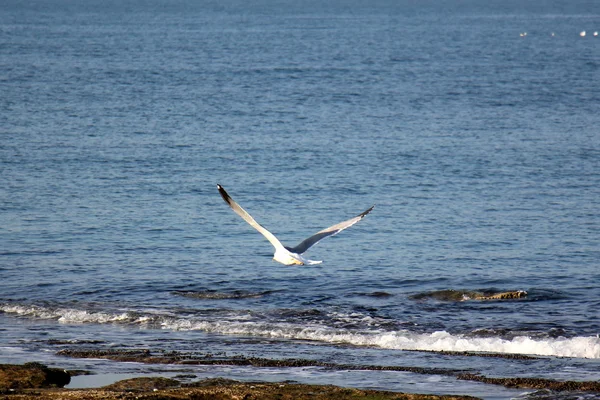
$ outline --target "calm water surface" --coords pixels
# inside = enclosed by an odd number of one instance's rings
[[[600,36],[600,12],[595,2],[435,2],[258,2],[176,2],[7,1],[0,6],[0,362],[40,361],[63,367],[88,368],[100,373],[146,374],[153,366],[56,357],[60,349],[137,349],[305,359],[342,363],[473,369],[489,376],[531,376],[565,380],[600,380],[600,107]],[[215,366],[194,368],[197,377],[221,376],[241,379],[290,380],[425,393],[458,393],[490,398],[524,397],[526,392],[461,381],[451,377],[392,372],[332,371],[319,368],[269,369]],[[377,204],[362,222],[311,249],[307,255],[324,263],[308,267],[286,267],[272,261],[272,246],[226,207],[216,189],[217,183],[287,245],[294,246],[307,236]],[[512,301],[454,301],[441,296],[445,291],[474,292],[527,291],[527,297]],[[481,351],[541,356],[533,361],[447,356],[409,350]]]

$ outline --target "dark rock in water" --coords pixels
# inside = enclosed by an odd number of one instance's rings
[[[67,370],[67,372],[71,377],[78,376],[85,376],[94,375],[94,373],[90,371],[86,370]]]
[[[377,291],[370,294],[371,297],[383,298],[388,297],[392,297],[393,295],[389,293],[381,291]]]
[[[205,291],[175,291],[171,293],[175,295],[196,299],[215,300],[225,300],[253,298],[260,298],[270,294],[275,291],[250,292],[238,290],[233,291],[229,292],[219,292],[211,290]]]
[[[503,292],[483,292],[464,290],[457,290],[450,289],[446,290],[442,290],[416,294],[410,297],[411,299],[416,300],[434,299],[441,301],[457,301],[480,300],[507,300],[523,298],[527,296],[527,292],[522,290],[509,291]]]
[[[70,383],[70,374],[65,370],[54,368],[50,368],[40,363],[33,362],[22,365],[14,365],[0,364],[0,389],[22,389],[45,388],[56,387],[61,388]]]
[[[515,377],[507,378],[487,377],[479,374],[465,373],[456,377],[460,380],[465,380],[476,381],[488,384],[502,385],[509,388],[522,388],[545,389],[560,392],[568,392],[583,391],[600,393],[600,382],[592,381],[556,381],[551,379],[528,377]]]
[[[197,375],[193,374],[179,374],[175,376],[174,375],[174,379],[182,380],[186,380],[193,379],[197,378]]]
[[[474,297],[474,299],[481,300],[505,300],[523,298],[527,296],[527,292],[522,290],[512,291],[498,293],[484,294],[486,293]]]
[[[94,358],[109,359],[114,361],[129,362],[140,362],[152,364],[182,363],[190,357],[182,353],[172,352],[164,352],[156,354],[151,353],[148,349],[107,350],[74,350],[64,349],[56,353],[58,355],[77,358]]]

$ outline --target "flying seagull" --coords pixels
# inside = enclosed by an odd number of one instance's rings
[[[328,236],[332,236],[353,225],[358,222],[368,214],[375,207],[373,206],[355,217],[322,230],[306,239],[296,246],[292,248],[284,246],[273,234],[255,221],[253,217],[249,214],[238,204],[233,200],[221,185],[217,184],[218,190],[224,200],[232,209],[237,214],[245,220],[249,224],[266,237],[275,248],[274,260],[285,265],[292,265],[319,264],[323,261],[308,260],[302,256],[309,248]]]

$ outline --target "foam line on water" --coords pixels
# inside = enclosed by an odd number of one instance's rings
[[[307,340],[338,344],[344,344],[400,350],[459,351],[485,352],[583,358],[600,358],[600,337],[584,337],[533,339],[527,336],[519,336],[509,340],[498,337],[491,337],[479,338],[439,331],[431,333],[416,333],[405,330],[399,331],[373,331],[361,332],[320,327],[303,327],[296,325],[280,323],[274,324],[217,322],[198,322],[177,320],[163,321],[163,327],[167,329],[180,330],[198,330],[207,332],[236,335],[262,336],[280,339]]]
[[[171,317],[133,312],[112,313],[108,312],[97,312],[67,308],[56,308],[27,305],[1,304],[0,311],[21,316],[46,319],[54,319],[61,323],[133,324],[150,326],[170,330],[192,330],[228,335],[258,336],[281,339],[318,341],[323,343],[344,344],[399,350],[459,351],[486,352],[600,359],[600,337],[542,338],[533,338],[526,336],[518,336],[511,339],[505,339],[499,336],[485,337],[476,337],[439,331],[431,333],[419,333],[406,330],[391,331],[379,330],[362,330],[342,329],[319,325],[282,322],[259,322],[220,320],[209,321],[193,317],[189,318]]]

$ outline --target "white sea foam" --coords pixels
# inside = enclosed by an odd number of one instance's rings
[[[600,337],[584,337],[533,339],[526,336],[520,336],[509,340],[498,337],[491,337],[479,338],[453,334],[443,331],[439,331],[432,333],[416,333],[408,331],[394,331],[390,332],[378,331],[359,332],[316,327],[305,328],[290,324],[271,324],[214,322],[164,321],[163,327],[169,329],[201,330],[207,332],[237,335],[246,335],[263,336],[281,339],[310,340],[331,343],[373,347],[400,350],[464,351],[485,352],[583,358],[600,358]]]
[[[44,307],[1,304],[0,311],[24,316],[56,320],[61,323],[94,323],[105,324],[109,323],[148,324],[170,330],[192,330],[229,335],[259,336],[279,339],[308,340],[327,343],[344,344],[399,350],[466,351],[501,353],[600,359],[600,337],[545,338],[541,339],[522,336],[506,339],[499,337],[476,337],[439,331],[431,333],[418,333],[405,330],[398,331],[368,330],[361,331],[316,325],[305,325],[283,322],[266,323],[234,320],[222,320],[214,321],[152,315],[140,315],[136,313],[118,313],[96,312],[66,308],[48,308]]]
[[[0,311],[25,316],[29,316],[44,319],[55,319],[61,323],[98,323],[127,322],[131,320],[130,314],[126,313],[114,314],[102,312],[95,312],[66,308],[51,308],[32,305],[28,306],[14,305],[1,305]]]

